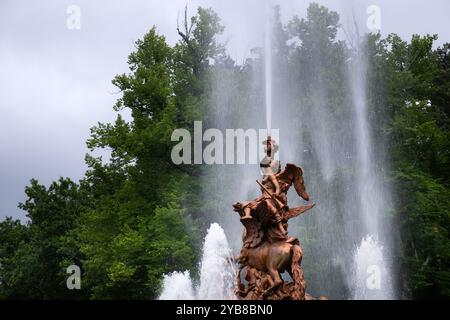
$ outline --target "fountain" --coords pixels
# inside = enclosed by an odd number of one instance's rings
[[[314,213],[292,223],[290,228],[296,231],[304,250],[304,262],[303,267],[310,292],[314,295],[325,295],[332,299],[364,299],[375,297],[382,299],[395,299],[390,258],[391,245],[386,234],[387,227],[383,213],[390,205],[389,190],[382,180],[385,165],[382,146],[375,151],[369,114],[369,102],[367,93],[371,85],[367,72],[367,63],[365,47],[367,39],[358,37],[350,51],[343,50],[342,44],[336,38],[337,28],[333,28],[332,21],[339,22],[337,14],[317,5],[311,5],[303,22],[299,41],[291,56],[304,61],[291,64],[282,56],[273,53],[271,60],[273,66],[273,105],[272,126],[280,129],[280,139],[283,145],[280,151],[282,160],[300,164],[305,170],[310,195],[317,204]],[[373,279],[375,270],[379,271],[381,287],[367,286],[367,279]],[[325,16],[324,20],[317,18],[318,13]],[[274,48],[272,52],[280,52],[279,48]]]
[[[159,300],[194,300],[196,297],[194,293],[193,284],[190,275],[189,271],[180,272],[176,271],[170,274],[164,275],[163,284],[163,290],[159,297]]]
[[[387,267],[382,245],[377,240],[371,236],[364,238],[356,250],[354,255],[353,268],[351,275],[351,281],[355,284],[353,288],[352,298],[358,300],[368,300],[393,299],[392,284],[390,279],[391,277]]]
[[[200,280],[197,285],[192,280],[189,271],[179,272],[177,271],[170,274],[164,275],[163,285],[163,289],[159,297],[160,300],[223,300],[234,299],[234,289],[235,267],[230,259],[231,255],[231,250],[224,232],[218,223],[213,223],[208,230],[204,242],[202,259],[200,265]]]
[[[362,229],[366,234],[361,243],[354,252],[354,266],[353,277],[349,279],[349,285],[352,289],[354,299],[392,299],[393,297],[390,268],[386,258],[386,253],[381,239],[385,239],[383,233],[384,227],[381,220],[382,208],[387,204],[387,197],[379,179],[382,173],[377,169],[379,165],[372,149],[373,145],[370,132],[370,125],[368,119],[367,92],[367,62],[365,56],[365,44],[364,39],[357,39],[358,46],[349,69],[350,81],[355,119],[355,127],[354,134],[356,145],[356,160],[358,208],[363,222]],[[368,281],[377,277],[381,278],[375,281],[380,285],[370,285]]]
[[[303,168],[311,199],[317,204],[313,213],[289,223],[289,234],[299,239],[304,251],[303,269],[309,292],[314,296],[324,295],[332,299],[396,299],[390,256],[392,245],[388,239],[384,211],[390,203],[388,186],[381,180],[385,166],[381,149],[374,150],[367,93],[371,84],[367,76],[367,63],[363,40],[350,52],[336,37],[339,21],[338,15],[317,5],[311,5],[302,24],[301,32],[288,49],[289,59],[280,55],[280,37],[272,37],[275,19],[262,15],[261,21],[266,21],[260,40],[264,45],[256,50],[256,57],[248,61],[246,71],[215,70],[211,103],[215,107],[208,110],[208,127],[224,130],[228,128],[266,128],[270,131],[280,127],[280,158],[283,163],[297,163]],[[254,180],[259,171],[258,166],[246,164],[237,166],[206,166],[203,186],[204,198],[209,200],[208,218],[219,222],[230,241],[230,247],[222,246],[220,252],[237,254],[241,246],[242,227],[230,212],[230,205],[238,199],[253,199],[258,195]],[[177,273],[166,277],[164,284],[168,286],[175,280],[184,288],[191,282],[192,294],[186,289],[186,297],[205,298],[230,296],[222,283],[226,277],[218,276],[218,286],[223,289],[205,287],[208,275],[201,269],[200,284],[195,287],[187,273]],[[216,265],[211,262],[210,268],[216,268],[219,275],[227,268],[224,264]],[[206,265],[205,255],[207,235],[201,265]],[[328,19],[317,19],[316,14],[326,15]],[[298,199],[292,205],[299,205]]]

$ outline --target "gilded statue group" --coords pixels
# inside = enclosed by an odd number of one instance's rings
[[[309,202],[309,196],[305,187],[302,169],[296,165],[288,163],[282,172],[281,163],[274,158],[278,148],[277,142],[269,137],[264,142],[265,156],[260,165],[262,176],[262,181],[256,181],[261,190],[261,195],[252,201],[238,202],[233,205],[234,210],[240,214],[240,220],[244,227],[243,240],[243,246],[237,260],[239,267],[237,277],[236,294],[239,299],[252,300],[298,300],[313,299],[305,292],[306,284],[301,266],[302,250],[298,239],[288,235],[288,220],[293,218],[313,208],[315,204],[310,204],[293,208],[288,207],[287,192],[293,185],[297,195]],[[281,275],[285,270],[293,281],[284,281]]]

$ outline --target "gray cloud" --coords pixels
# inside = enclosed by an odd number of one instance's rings
[[[99,122],[113,121],[116,115],[111,108],[118,96],[117,91],[110,83],[115,74],[127,72],[127,55],[134,49],[134,41],[140,38],[154,25],[166,36],[169,43],[174,44],[177,40],[176,23],[178,16],[182,17],[184,5],[188,3],[190,14],[194,13],[197,6],[209,6],[216,10],[227,28],[225,36],[229,52],[238,62],[242,62],[252,48],[261,44],[266,5],[261,0],[235,1],[212,0],[204,1],[177,0],[173,1],[127,1],[51,0],[43,1],[3,0],[0,4],[0,111],[1,116],[0,137],[0,219],[8,215],[24,219],[24,213],[17,209],[17,203],[25,198],[23,190],[33,176],[46,184],[62,176],[68,176],[76,180],[82,177],[85,170],[84,155],[87,151],[85,141],[89,135],[89,128]],[[322,1],[318,2],[340,13],[344,27],[351,28],[353,15],[364,29],[365,11],[369,4],[379,5],[382,11],[382,35],[394,32],[406,39],[414,33],[439,33],[441,43],[450,41],[450,29],[447,15],[450,10],[450,3],[446,0],[424,1],[390,0],[368,1]],[[281,3],[283,18],[287,20],[294,14],[304,16],[308,2],[295,0],[268,1],[272,4]],[[81,7],[81,30],[70,30],[66,28],[67,8],[71,3]]]

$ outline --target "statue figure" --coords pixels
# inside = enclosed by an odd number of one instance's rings
[[[239,213],[244,228],[242,249],[237,259],[240,266],[237,276],[237,286],[236,293],[240,298],[249,300],[268,299],[288,299],[301,300],[305,299],[305,293],[306,285],[301,267],[302,252],[299,240],[293,237],[288,237],[288,220],[301,214],[312,208],[314,204],[302,206],[290,209],[287,202],[287,192],[293,184],[298,196],[309,202],[309,197],[304,184],[302,168],[288,163],[282,172],[280,162],[274,160],[274,156],[278,149],[276,142],[270,136],[264,143],[266,154],[260,165],[263,175],[262,182],[257,181],[261,189],[262,195],[252,201],[240,202],[233,204],[234,210]],[[288,271],[294,281],[290,283],[284,283],[280,273]],[[245,278],[248,283],[246,288],[241,281],[241,271],[245,269]]]
[[[279,234],[283,237],[288,233],[283,226],[282,222],[282,218],[280,210],[285,204],[279,199],[288,200],[281,197],[281,189],[275,174],[280,173],[281,169],[279,161],[274,160],[274,155],[278,150],[278,146],[274,140],[269,136],[267,140],[262,143],[265,144],[265,150],[266,155],[261,162],[260,165],[263,176],[262,183],[260,184],[262,196],[253,202],[248,203],[243,209],[244,211],[244,215],[240,220],[252,219],[251,213],[254,206],[264,202],[267,208],[267,212],[270,216],[273,223],[277,226]]]

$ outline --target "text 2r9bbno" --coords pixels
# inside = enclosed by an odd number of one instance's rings
[[[221,305],[221,310],[220,314],[223,315],[271,315],[272,313],[272,305],[254,305],[236,304],[234,305]]]

